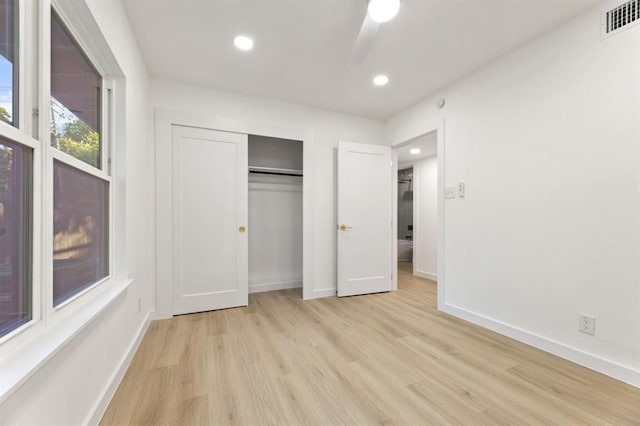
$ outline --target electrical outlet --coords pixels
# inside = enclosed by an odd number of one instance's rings
[[[594,316],[585,314],[579,314],[579,331],[589,335],[595,335],[595,322],[596,318]]]

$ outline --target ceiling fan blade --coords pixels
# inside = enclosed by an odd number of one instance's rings
[[[351,65],[359,64],[363,62],[370,50],[380,28],[381,24],[370,19],[367,13],[365,17],[352,52],[350,60]]]

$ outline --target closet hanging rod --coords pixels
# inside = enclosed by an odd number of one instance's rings
[[[249,166],[249,173],[269,174],[273,175],[294,176],[303,176],[303,171],[301,170],[280,168],[258,167],[253,167]]]

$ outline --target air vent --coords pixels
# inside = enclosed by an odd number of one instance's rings
[[[635,22],[640,21],[640,0],[631,0],[611,10],[606,13],[606,34],[611,35]]]

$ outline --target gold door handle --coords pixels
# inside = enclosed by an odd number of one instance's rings
[[[343,224],[339,226],[339,229],[342,231],[346,231],[348,229],[353,229],[353,228],[344,224]]]
[[[246,230],[247,229],[243,226],[240,226],[238,229],[238,230],[240,233],[244,233]]]

